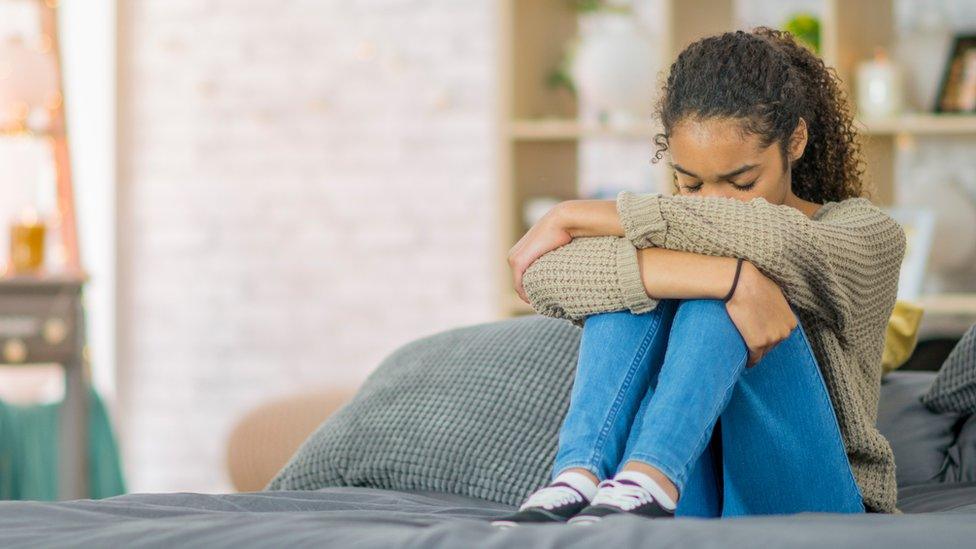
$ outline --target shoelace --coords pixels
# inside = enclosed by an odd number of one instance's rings
[[[563,505],[582,501],[582,498],[578,492],[566,486],[548,486],[538,490],[532,494],[520,508],[522,510],[531,507],[541,507],[548,510]]]
[[[598,484],[598,490],[590,505],[604,504],[619,508],[626,511],[654,501],[653,497],[643,487],[621,483],[612,479],[607,479]]]

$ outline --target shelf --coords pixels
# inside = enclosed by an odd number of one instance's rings
[[[526,230],[521,220],[525,202],[536,196],[570,197],[579,182],[580,165],[585,159],[577,144],[587,139],[617,140],[651,149],[660,124],[650,116],[645,116],[624,127],[578,118],[582,105],[545,86],[545,75],[560,62],[565,43],[577,33],[578,27],[569,20],[575,18],[562,0],[502,0],[499,39],[502,49],[499,59],[502,96],[497,132],[500,146],[499,223],[499,242],[506,245],[517,240]],[[880,205],[894,204],[898,167],[916,138],[941,137],[961,140],[976,136],[976,114],[918,112],[880,119],[857,119],[854,126],[862,136],[866,183],[875,189],[872,199]],[[889,44],[897,37],[895,0],[825,0],[821,16],[821,49],[825,62],[836,70],[849,93],[854,89],[847,77],[855,76],[858,61],[872,57],[877,45]],[[662,31],[658,61],[665,69],[688,43],[699,38],[736,27],[734,0],[662,0],[659,7]],[[967,317],[976,318],[976,292],[925,296],[919,299],[931,320],[956,322]],[[532,311],[512,293],[507,271],[498,279],[505,292],[499,300],[501,309],[510,316]]]
[[[40,272],[36,274],[11,274],[7,272],[4,266],[0,266],[0,288],[19,288],[53,286],[80,286],[88,281],[88,274],[82,271],[77,271],[67,270],[52,272]]]
[[[523,119],[510,121],[509,134],[512,139],[523,141],[569,141],[589,137],[612,137],[636,139],[652,139],[657,132],[650,124],[644,125],[639,124],[627,127],[618,127],[606,125],[583,124],[573,119],[548,118],[550,119]],[[976,135],[976,115],[960,114],[910,114],[898,117],[879,119],[859,119],[857,123],[859,130],[866,135]]]
[[[899,117],[872,120],[864,119],[859,121],[862,132],[867,135],[959,135],[971,134],[976,135],[976,115],[962,114],[907,114]]]
[[[55,137],[55,133],[45,130],[41,131],[21,130],[14,130],[0,129],[0,138],[4,138],[8,139],[15,138],[31,138],[38,139]]]
[[[945,294],[939,294],[923,295],[918,299],[918,303],[923,307],[924,315],[953,316],[959,316],[976,317],[976,293],[947,293]]]
[[[582,124],[574,119],[564,119],[550,118],[548,119],[524,119],[511,121],[509,127],[509,134],[513,140],[532,141],[569,141],[589,137],[614,137],[634,139],[652,139],[657,132],[651,125],[636,124],[628,127],[619,127],[606,125]]]
[[[959,293],[957,294],[936,294],[924,296],[915,301],[923,308],[923,324],[919,333],[920,338],[952,336],[957,336],[970,326],[976,317],[976,293]],[[509,317],[538,314],[533,308],[519,299],[513,291],[508,297],[508,302],[503,309],[503,317]]]

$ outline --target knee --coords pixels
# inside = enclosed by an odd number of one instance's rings
[[[728,313],[724,302],[719,299],[682,299],[678,305],[679,311],[692,312],[703,314],[716,315],[728,317]]]
[[[680,301],[678,305],[675,319],[676,325],[687,327],[694,330],[706,327],[726,326],[736,329],[722,299],[686,299]]]
[[[643,315],[636,315],[625,310],[623,311],[618,311],[599,313],[587,316],[584,325],[584,329],[591,329],[600,326],[612,325],[635,320],[633,317],[649,316],[650,312]]]
[[[737,363],[740,356],[745,356],[748,350],[742,337],[727,310],[723,301],[719,299],[690,299],[681,301],[677,309],[671,332],[671,338],[677,337],[679,341],[690,341],[697,345],[704,340],[710,344],[704,347],[716,349],[722,349],[730,353],[728,363],[733,365]]]
[[[626,310],[593,314],[586,318],[583,329],[590,332],[609,329],[617,330],[624,329],[637,329],[661,322],[662,320],[673,316],[677,304],[676,300],[660,300],[654,309],[640,314],[635,314]]]

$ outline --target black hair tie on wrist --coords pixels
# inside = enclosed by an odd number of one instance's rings
[[[739,278],[742,266],[744,259],[738,257],[736,269],[732,285],[727,295],[724,297],[723,302],[727,302],[733,297]]]

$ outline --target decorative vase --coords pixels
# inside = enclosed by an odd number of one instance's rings
[[[634,16],[628,13],[598,12],[581,17],[580,22],[581,34],[574,57],[571,71],[581,102],[597,112],[602,122],[618,126],[633,125],[651,114],[657,68],[654,42],[645,34]]]

